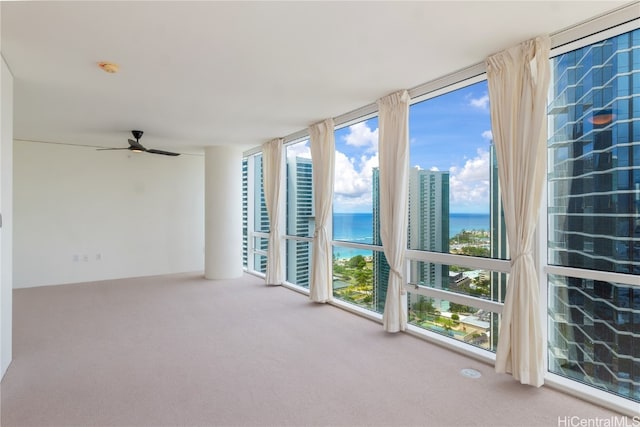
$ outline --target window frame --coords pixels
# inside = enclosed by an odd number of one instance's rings
[[[256,201],[255,186],[255,157],[262,155],[261,148],[248,151],[243,154],[242,160],[247,162],[247,229],[247,241],[246,245],[247,259],[247,265],[242,268],[247,272],[261,277],[265,277],[265,273],[256,269],[255,257],[258,255],[267,257],[267,250],[256,247],[255,242],[256,238],[268,239],[269,233],[255,230],[256,211],[255,206]]]
[[[287,225],[283,228],[284,232],[283,236],[285,245],[281,245],[281,259],[285,259],[285,275],[284,279],[286,283],[297,288],[308,292],[308,286],[304,286],[294,283],[288,281],[289,261],[287,250],[291,242],[306,242],[311,246],[313,241],[313,236],[301,236],[294,234],[290,234],[288,225],[290,220],[289,216],[288,201],[288,172],[284,172],[284,177],[284,197],[281,197],[281,203],[285,204],[281,209],[284,214],[284,224]],[[288,140],[284,144],[282,152],[283,158],[283,164],[286,170],[288,170],[287,157],[287,147],[305,142],[311,143],[309,134],[304,134],[292,140]],[[309,285],[311,280],[311,267],[309,267]],[[312,193],[312,205],[315,205],[314,195]],[[311,257],[312,248],[309,248],[309,253]],[[311,266],[311,259],[309,259],[309,266]],[[312,210],[315,210],[315,206],[312,206]]]
[[[426,250],[406,249],[406,278],[409,276],[411,262],[423,262],[444,265],[452,265],[474,269],[485,270],[490,273],[502,273],[509,274],[511,270],[511,264],[509,259],[504,259],[436,252]],[[486,70],[484,64],[479,64],[445,77],[435,82],[429,83],[410,91],[411,99],[408,107],[448,94],[487,80]],[[461,293],[410,283],[406,283],[404,289],[408,292],[429,298],[443,300],[484,310],[501,315],[504,307],[504,303]],[[444,336],[415,325],[407,325],[418,334],[423,334],[433,340],[473,354],[491,363],[495,363],[495,350],[485,349]]]

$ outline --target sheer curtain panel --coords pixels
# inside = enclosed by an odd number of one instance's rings
[[[534,236],[545,178],[546,160],[546,101],[550,76],[549,63],[550,40],[546,35],[528,41],[490,57],[486,60],[491,111],[492,131],[497,154],[499,181],[501,188],[508,242],[511,252],[511,271],[509,275],[496,355],[496,371],[510,373],[523,384],[539,387],[544,383],[545,366],[544,359],[543,324],[539,307],[540,286],[533,256]]]
[[[404,287],[405,254],[407,245],[409,154],[408,125],[409,104],[410,98],[407,91],[401,91],[382,98],[378,101],[379,115],[379,189],[380,211],[380,233],[385,255],[390,268],[383,318],[383,329],[388,332],[396,332],[405,330],[407,322],[407,296]]]
[[[310,138],[310,147],[312,162],[313,193],[315,213],[315,229],[312,246],[312,258],[310,288],[310,299],[315,302],[322,303],[330,301],[333,296],[331,235],[329,231],[333,193],[335,146],[334,135],[334,124],[333,119],[329,119],[313,125],[309,128]]]
[[[269,218],[270,230],[268,242],[268,254],[265,280],[267,285],[280,285],[284,282],[281,252],[280,210],[281,183],[283,180],[282,154],[283,146],[283,139],[280,138],[269,141],[263,145],[263,179],[266,207]]]

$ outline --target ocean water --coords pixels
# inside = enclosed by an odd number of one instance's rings
[[[353,242],[365,244],[371,244],[373,241],[373,222],[371,213],[333,213],[333,239]],[[450,217],[449,234],[450,238],[454,236],[463,230],[490,230],[490,214],[451,213]],[[357,255],[372,256],[372,251],[341,247],[339,248],[334,248],[334,255],[338,258],[350,258]]]
[[[373,243],[373,222],[371,213],[333,213],[333,240],[344,240],[358,243],[369,244]]]
[[[450,215],[449,234],[450,238],[461,232],[463,229],[468,231],[471,230],[483,230],[490,231],[490,214],[452,213]]]

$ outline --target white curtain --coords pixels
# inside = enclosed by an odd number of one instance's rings
[[[312,161],[312,172],[315,215],[315,231],[312,246],[312,256],[310,288],[310,299],[315,302],[324,303],[330,301],[333,293],[332,272],[332,251],[330,235],[328,228],[330,223],[333,194],[335,145],[334,136],[334,123],[332,119],[328,119],[322,122],[310,126],[310,146]]]
[[[550,39],[544,35],[489,57],[486,61],[491,110],[492,129],[498,162],[499,181],[501,187],[508,241],[511,253],[511,272],[509,276],[500,330],[495,366],[496,372],[509,372],[523,384],[528,384],[538,387],[544,383],[543,323],[539,303],[540,287],[533,257],[534,236],[545,179],[546,159],[546,115],[547,93],[550,75],[549,66]]]
[[[405,256],[407,243],[409,158],[408,123],[409,104],[410,98],[406,90],[383,97],[378,101],[379,115],[379,189],[380,211],[380,233],[385,255],[390,268],[383,318],[384,331],[396,332],[405,330],[407,322],[407,296],[404,288]]]
[[[283,174],[282,161],[283,139],[279,138],[270,141],[264,144],[262,148],[263,154],[263,183],[267,212],[269,217],[270,229],[268,244],[268,255],[265,280],[267,285],[280,285],[284,282],[281,252],[280,207],[281,183],[283,179]]]

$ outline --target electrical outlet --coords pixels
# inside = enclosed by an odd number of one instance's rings
[[[88,254],[87,256],[86,253],[83,257],[83,261],[86,262],[90,261],[89,260]]]
[[[75,254],[73,256],[73,262],[78,262],[79,260],[79,255]]]
[[[97,253],[95,257],[96,261],[100,261],[102,258],[101,254],[99,253]]]

